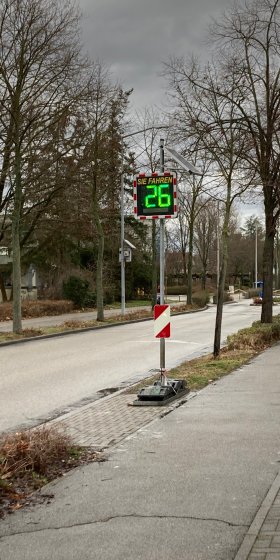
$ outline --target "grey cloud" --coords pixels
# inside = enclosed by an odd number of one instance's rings
[[[203,40],[206,24],[210,22],[211,16],[216,16],[232,2],[229,0],[117,0],[80,0],[80,4],[83,15],[82,21],[84,41],[86,49],[92,58],[101,60],[111,68],[115,79],[120,82],[127,88],[135,88],[134,100],[136,104],[145,105],[156,102],[160,103],[163,97],[164,82],[160,76],[162,68],[162,61],[167,60],[170,55],[185,55],[194,50],[203,49]]]

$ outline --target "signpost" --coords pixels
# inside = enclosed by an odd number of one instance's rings
[[[160,304],[164,307],[164,272],[165,262],[164,239],[164,219],[173,218],[177,218],[177,180],[175,174],[164,170],[164,140],[160,139],[160,174],[154,172],[150,175],[140,174],[134,178],[134,213],[137,218],[142,220],[151,219],[160,219]],[[160,362],[161,380],[165,379],[165,338],[163,335],[160,339]]]
[[[164,272],[165,262],[164,239],[164,219],[173,218],[177,217],[177,188],[176,174],[164,170],[164,140],[160,139],[160,173],[154,173],[147,175],[144,173],[140,174],[134,178],[134,216],[141,220],[152,219],[160,219],[160,305],[154,306],[155,332],[156,338],[160,338],[160,371],[161,373],[160,382],[156,382],[155,385],[142,389],[138,395],[138,401],[134,401],[134,406],[161,404],[165,402],[169,402],[187,390],[182,380],[171,380],[166,378],[165,360],[165,338],[170,337],[170,307],[164,303]],[[167,153],[182,167],[192,174],[202,174],[196,168],[181,156],[173,148],[166,147]]]

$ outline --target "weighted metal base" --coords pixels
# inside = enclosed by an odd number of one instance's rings
[[[133,401],[133,406],[164,406],[185,395],[190,391],[186,386],[184,380],[167,379],[166,385],[162,385],[160,381],[156,381],[153,385],[145,387],[141,389],[138,395],[138,400]]]
[[[132,406],[154,406],[161,407],[165,406],[178,399],[182,397],[190,392],[188,388],[183,391],[179,391],[176,395],[172,396],[160,401],[152,400],[137,400],[133,401]]]

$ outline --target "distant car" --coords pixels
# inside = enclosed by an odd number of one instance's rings
[[[159,306],[160,302],[160,294],[157,294],[156,304],[157,303]]]

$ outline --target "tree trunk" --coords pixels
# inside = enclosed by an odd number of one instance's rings
[[[4,146],[2,149],[3,158],[2,161],[2,166],[0,176],[0,202],[2,203],[3,199],[3,195],[5,188],[6,180],[9,172],[11,155],[12,142],[13,121],[12,114],[10,118],[10,123],[7,131],[7,135]]]
[[[95,225],[97,229],[98,241],[97,267],[96,270],[96,295],[97,317],[97,321],[104,321],[104,312],[103,289],[103,267],[104,245],[104,234],[102,225],[99,214],[99,208],[97,199],[96,192],[93,195],[92,206],[93,216],[95,221]]]
[[[217,295],[217,306],[215,328],[214,343],[214,347],[213,354],[215,358],[219,356],[220,352],[221,340],[221,333],[222,323],[223,307],[224,293],[228,259],[228,230],[230,215],[230,206],[228,203],[226,207],[222,235],[222,247],[221,264],[219,276],[219,281]]]
[[[5,302],[7,302],[7,293],[6,293],[4,281],[2,273],[0,271],[0,289],[2,297],[2,301]]]
[[[206,279],[208,259],[207,258],[206,235],[206,225],[205,222],[202,226],[202,230],[203,234],[201,243],[201,247],[199,253],[199,254],[201,261],[202,266],[201,281],[201,288],[204,292],[206,289]]]
[[[193,220],[190,220],[189,227],[189,247],[188,260],[187,281],[187,304],[191,305],[192,303],[192,290],[193,284],[192,280],[193,260],[193,243],[194,229],[194,225]]]
[[[276,264],[276,283],[275,287],[278,291],[280,288],[280,257],[279,259],[280,255],[279,236],[279,231],[278,227],[279,227],[277,224],[276,235],[276,260],[275,258]]]
[[[203,268],[201,279],[201,287],[204,292],[206,289],[206,273],[207,269],[208,268],[204,267]]]
[[[273,275],[274,253],[274,243],[275,231],[271,228],[266,228],[266,233],[264,245],[263,258],[263,297],[261,319],[261,323],[272,323],[272,319],[273,285]]]
[[[187,284],[187,268],[186,257],[186,253],[185,249],[182,249],[182,253],[183,269],[183,278],[184,286],[188,285]]]
[[[13,292],[13,332],[18,333],[22,332],[21,305],[21,262],[20,239],[21,202],[22,200],[21,171],[21,160],[19,142],[15,141],[15,174],[14,197],[14,207],[12,217],[12,246],[13,268],[12,278]]]
[[[273,187],[269,182],[263,187],[264,194],[265,216],[265,238],[263,254],[263,297],[261,319],[261,323],[272,323],[272,319],[273,311],[272,313],[273,297],[273,278],[274,256],[274,245],[277,223],[277,219],[274,215],[275,209],[275,203],[273,197]]]

